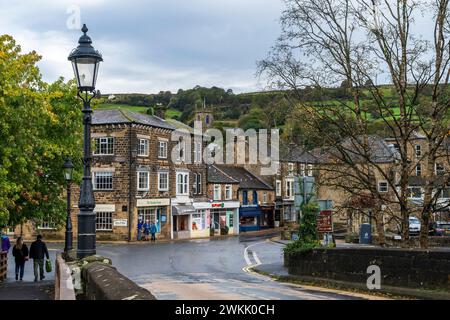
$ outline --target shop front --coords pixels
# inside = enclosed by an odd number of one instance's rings
[[[241,206],[239,210],[239,214],[240,218],[239,223],[239,228],[240,232],[243,232],[256,231],[260,230],[261,216],[261,210],[260,206]]]
[[[191,226],[193,217],[192,215],[197,213],[193,205],[172,205],[172,211],[173,239],[186,239],[191,238]]]
[[[193,204],[196,209],[199,223],[195,224],[197,227],[200,222],[205,223],[206,229],[198,230],[203,232],[200,234],[204,237],[207,231],[207,236],[214,236],[228,234],[239,234],[239,229],[236,222],[239,214],[239,201],[224,201],[222,202],[198,202]],[[193,230],[192,237],[195,237],[194,229],[194,223],[192,224]],[[202,231],[206,230],[206,232]]]
[[[170,203],[170,199],[166,198],[160,199],[137,199],[137,206],[138,220],[140,220],[144,223],[147,221],[156,225],[157,231],[157,237],[166,239],[170,238],[170,224],[169,217]]]
[[[273,206],[261,206],[261,221],[260,225],[261,229],[265,229],[274,228],[275,224],[275,207]]]

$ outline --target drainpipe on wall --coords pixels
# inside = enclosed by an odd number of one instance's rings
[[[133,175],[132,170],[133,163],[132,140],[132,123],[130,123],[129,128],[129,159],[129,184],[128,189],[129,187],[128,204],[128,242],[132,241],[131,237],[132,233],[132,211],[133,213],[132,204],[132,179]]]

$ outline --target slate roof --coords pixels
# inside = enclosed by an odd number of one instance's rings
[[[194,134],[194,129],[188,125],[177,120],[173,119],[166,119],[165,121],[177,129],[187,130],[190,134]]]
[[[317,162],[318,160],[313,154],[309,152],[304,148],[293,143],[285,144],[280,144],[280,152],[279,156],[281,161],[290,162],[295,162],[312,164]]]
[[[208,183],[220,183],[235,184],[239,183],[239,181],[231,177],[214,165],[208,165],[207,170],[207,175]]]
[[[173,130],[176,128],[164,120],[158,117],[139,113],[127,110],[121,110],[115,109],[113,110],[94,110],[92,120],[93,125],[119,124],[130,123],[140,124],[155,127]]]
[[[273,190],[273,187],[244,168],[242,167],[223,165],[214,165],[226,174],[239,182],[239,188],[244,189],[254,189],[269,190]]]
[[[368,142],[370,159],[375,163],[392,163],[399,158],[399,155],[395,148],[390,146],[384,139],[376,135],[368,135]],[[319,163],[329,163],[342,158],[342,156],[336,147],[328,147],[326,148],[316,148],[311,152],[316,158]],[[360,155],[363,154],[362,144],[349,138],[344,140],[340,145],[345,148],[346,154],[352,158],[352,161],[356,163],[365,162],[364,158]]]

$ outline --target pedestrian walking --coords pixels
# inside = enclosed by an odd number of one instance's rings
[[[10,248],[10,241],[8,236],[2,232],[0,230],[1,238],[1,252],[6,253],[8,253]]]
[[[19,279],[19,274],[20,276],[20,281],[23,281],[25,263],[28,259],[28,256],[29,252],[28,248],[24,242],[22,237],[18,237],[16,243],[13,248],[12,253],[15,259],[15,278],[17,282]]]
[[[151,223],[150,231],[151,235],[151,240],[152,242],[156,242],[156,235],[157,229],[155,223]]]
[[[148,221],[147,219],[143,226],[144,232],[144,239],[145,241],[149,241],[150,227],[149,219]]]
[[[44,258],[45,256],[48,260],[49,259],[49,255],[48,250],[46,244],[42,240],[42,236],[38,234],[36,241],[33,242],[30,247],[29,258],[33,259],[34,277],[34,281],[37,282],[38,280],[38,276],[40,276],[41,281],[45,279],[44,270]],[[39,270],[39,275],[38,273],[38,268]]]
[[[138,227],[137,240],[140,241],[141,241],[142,237],[142,232],[143,224],[142,219],[139,219],[138,222],[137,229]]]

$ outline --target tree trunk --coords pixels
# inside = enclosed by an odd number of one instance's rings
[[[420,247],[424,249],[427,249],[428,247],[428,227],[430,219],[430,213],[429,211],[423,214],[422,213],[421,221],[421,225],[420,236],[419,241],[420,239]]]
[[[383,212],[378,208],[377,207],[374,211],[374,214],[376,222],[376,228],[378,236],[378,244],[383,247],[386,245],[386,240],[384,228],[383,217]]]

